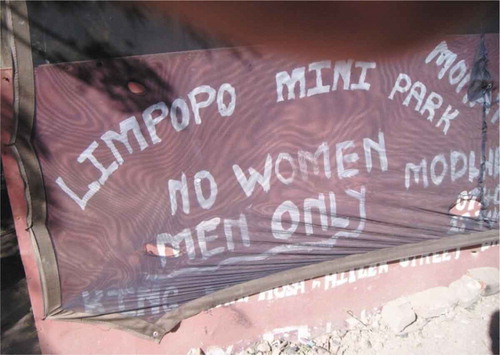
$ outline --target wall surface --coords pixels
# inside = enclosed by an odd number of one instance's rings
[[[248,344],[262,338],[270,340],[276,337],[307,338],[326,332],[331,329],[344,326],[345,320],[349,314],[359,314],[363,311],[369,312],[392,299],[438,285],[446,285],[458,278],[471,268],[483,266],[499,266],[498,246],[482,245],[464,250],[448,250],[434,254],[421,256],[405,260],[396,260],[386,263],[368,266],[363,268],[325,276],[280,287],[216,307],[185,320],[171,333],[166,335],[159,344],[138,337],[124,330],[111,329],[105,324],[89,324],[78,322],[73,323],[44,319],[42,287],[40,281],[36,250],[36,241],[31,232],[31,226],[27,226],[27,202],[25,196],[25,185],[14,156],[15,148],[5,144],[9,137],[4,134],[10,130],[12,108],[12,73],[8,70],[2,70],[2,77],[2,158],[22,257],[25,269],[38,332],[43,353],[121,353],[157,353],[180,354],[185,353],[191,348],[200,347],[204,349],[214,346],[226,348],[228,353],[244,347]],[[93,110],[107,105],[95,105],[95,96],[87,95],[78,81],[76,86],[62,91],[58,90],[69,82],[74,83],[70,80],[58,81],[54,78],[63,77],[63,72],[81,74],[79,78],[89,80],[86,84],[92,89],[100,89],[112,97],[117,93],[116,87],[133,80],[150,78],[148,70],[138,71],[139,66],[134,65],[134,59],[120,59],[133,55],[147,54],[154,65],[155,58],[165,58],[155,53],[176,52],[197,49],[205,49],[226,46],[221,43],[212,42],[184,27],[173,19],[157,21],[152,21],[147,14],[130,8],[117,6],[113,3],[100,3],[64,4],[44,2],[44,3],[28,3],[31,27],[31,44],[34,51],[34,61],[38,87],[37,93],[45,95],[37,95],[37,109],[36,134],[52,131],[52,136],[45,135],[48,144],[35,144],[39,154],[38,159],[42,165],[50,156],[43,148],[62,143],[66,138],[69,144],[63,145],[61,154],[52,154],[58,158],[53,161],[61,161],[63,156],[78,146],[77,139],[71,136],[76,130],[66,130],[66,118],[71,116],[73,106],[80,108],[84,106],[88,109],[90,120],[97,118],[97,128],[101,117],[111,117],[116,110],[110,109],[111,115],[96,115]],[[105,256],[102,260],[108,260],[110,253],[99,247],[100,243],[108,244],[109,238],[100,232],[105,223],[96,223],[98,232],[91,235],[96,239],[94,245],[90,242],[92,238],[81,238],[80,230],[76,229],[73,240],[69,241],[63,237],[51,240],[54,245],[64,241],[71,251],[78,250],[73,254],[65,255],[61,253],[57,255],[59,266],[65,264],[77,277],[67,277],[67,273],[61,275],[60,279],[71,284],[76,280],[85,280],[85,275],[92,274],[111,275],[111,278],[122,279],[115,270],[108,266],[99,265],[99,273],[92,272],[96,266],[92,253],[85,254],[83,249],[87,248]],[[434,152],[426,158],[456,148],[449,145],[441,135],[437,140],[433,133],[447,135],[448,125],[440,126],[441,120],[430,125],[432,118],[418,117],[413,121],[406,110],[412,108],[411,114],[423,114],[418,108],[421,102],[413,110],[412,105],[408,108],[408,102],[414,97],[418,102],[418,92],[413,87],[401,106],[402,96],[397,98],[398,110],[390,109],[386,111],[399,117],[405,117],[409,127],[408,132],[415,133],[414,121],[425,127],[418,131],[417,135],[405,137],[400,129],[393,129],[394,138],[400,143],[394,145],[393,152],[404,151],[401,144],[415,144],[415,152],[420,154],[425,148],[443,146],[446,150]],[[449,92],[444,101],[458,99],[448,86],[448,82],[437,75],[439,69],[433,61],[429,64],[425,61],[415,62],[415,57],[411,56],[412,63],[400,70],[410,74],[415,84],[423,82],[432,90]],[[86,231],[91,223],[89,219],[63,204],[56,204],[49,185],[57,180],[51,178],[47,164],[43,166],[44,172],[44,187],[49,197],[49,216],[46,224],[58,218],[62,219],[61,230],[67,232],[69,223],[64,225],[68,220],[77,223],[82,221]],[[259,79],[253,71],[249,77],[240,77],[242,87],[247,89],[241,91],[252,97],[247,106],[242,105],[243,101],[238,96],[238,108],[245,107],[243,111],[247,125],[249,121],[246,114],[251,112],[255,102],[261,104],[265,102],[259,97],[255,98],[252,94],[259,90],[248,90],[252,83],[259,89],[263,88],[265,82],[274,83],[274,72]],[[458,190],[456,186],[451,187],[447,196],[440,189],[438,194],[433,189],[428,195],[426,202],[431,208],[441,205],[433,217],[438,218],[449,218],[446,214],[448,203],[454,199],[457,193],[468,187],[467,182],[461,181]],[[347,105],[350,120],[353,116],[351,108],[359,110],[360,114],[371,113],[370,122],[376,121],[380,115],[380,128],[391,131],[390,115],[376,109],[371,105],[369,110],[357,100],[352,100],[358,105]],[[112,69],[110,86],[101,86],[104,81],[98,74],[95,81],[90,80],[85,74],[103,72],[103,68],[98,69],[93,66],[103,67],[103,62],[63,64],[58,72],[51,64],[63,62],[72,62],[94,59],[117,58],[119,60],[104,60],[105,65]],[[389,193],[384,195],[379,206],[375,206],[369,211],[393,216],[389,213],[391,198],[414,202],[414,198],[406,198],[395,190],[398,188],[392,185],[386,175],[381,181],[390,185]],[[145,107],[141,106],[146,96],[135,97],[133,91],[128,87],[134,96],[127,92],[127,99],[116,100],[124,112],[135,111]],[[421,221],[418,212],[427,211],[425,208],[414,209],[407,215],[393,218],[412,228],[420,226]],[[469,143],[472,149],[478,148],[479,119],[474,127],[468,126],[462,131],[467,133],[476,132],[475,141],[462,140],[465,134],[457,134],[460,144],[466,141],[467,145],[459,148],[469,152]],[[310,115],[304,115],[301,110],[290,106],[286,118],[295,115],[303,116],[297,126],[301,132],[313,127],[308,120]],[[451,72],[456,73],[465,62],[472,63],[476,38],[469,42],[475,44],[461,47],[469,48],[467,56],[451,69],[449,79],[450,86],[453,80]],[[223,69],[232,74],[237,72],[219,60],[214,60],[213,65],[222,67],[213,74],[213,82],[224,79]],[[386,91],[392,104],[395,89],[400,81],[401,73],[391,92],[392,85],[380,90],[372,82],[372,87],[377,95]],[[179,83],[185,83],[184,78],[186,59],[179,57],[177,70],[171,71],[179,75]],[[338,97],[336,102],[325,97],[325,102],[337,107],[333,110],[327,105],[325,111],[329,113],[339,109],[341,103],[348,102]],[[496,149],[495,164],[490,164],[489,170],[494,177],[494,185],[497,186],[498,148]],[[201,57],[200,66],[192,65],[190,73],[201,73],[200,68],[209,67],[207,58]],[[278,122],[276,114],[271,114],[267,120],[257,115],[248,115],[260,118],[256,127],[266,122]],[[251,137],[249,130],[241,124],[241,129],[245,130],[242,135],[231,134],[232,138],[241,140],[237,137]],[[386,79],[397,73],[394,66],[387,65],[388,70],[382,76]],[[85,170],[71,166],[66,170],[76,172],[76,177],[85,176]],[[216,163],[223,161],[232,164],[234,159],[224,159],[223,155],[218,154],[213,158]],[[116,210],[117,215],[127,221],[122,225],[130,225],[130,219],[120,210]],[[426,67],[426,75],[412,75],[412,71],[417,69]],[[218,127],[214,127],[214,137],[218,137],[224,143],[224,137]],[[98,204],[105,212],[99,215],[107,218],[110,208],[105,204]],[[158,208],[146,209],[142,200],[137,200],[139,208],[145,211],[162,210]],[[336,127],[340,121],[330,120],[325,113],[323,121]],[[227,144],[231,151],[238,159],[244,155],[236,151],[233,144]],[[156,72],[167,73],[159,69],[169,61],[161,59],[156,67]],[[498,141],[495,131],[490,129],[489,143]],[[130,242],[138,233],[129,233],[122,239]],[[498,111],[493,109],[492,125],[498,121]],[[360,133],[368,126],[364,125],[358,129],[349,129],[345,131]],[[53,21],[61,12],[66,14],[64,21]],[[266,153],[266,145],[259,142],[255,149],[262,149],[262,153]],[[136,223],[142,235],[145,227],[151,224]],[[468,110],[461,108],[461,116],[472,117]],[[116,260],[123,261],[125,255],[118,250]],[[275,86],[271,85],[262,92],[274,93]],[[78,122],[85,128],[93,128],[80,118]],[[468,122],[456,120],[453,124],[455,128]],[[469,168],[469,179],[472,184],[471,176],[474,166],[473,160]],[[436,178],[431,175],[433,184],[438,185],[443,181]],[[292,262],[292,256],[286,256],[283,260],[284,264]],[[180,282],[192,286],[194,282],[183,278]],[[395,236],[406,235],[394,229],[390,232]],[[327,130],[318,129],[318,137],[322,137]],[[215,149],[208,149],[215,151],[225,144],[214,143]],[[262,195],[264,203],[270,202],[269,195]],[[270,142],[276,144],[278,136],[273,134]],[[170,159],[170,155],[156,153],[155,157],[165,157]],[[497,51],[493,50],[493,62],[497,63]],[[366,65],[374,63],[356,62],[356,67]],[[190,166],[194,161],[192,157],[184,160]],[[176,83],[174,76],[169,75],[169,83]],[[434,160],[438,161],[441,154],[434,158],[430,168],[435,167]],[[110,234],[113,238],[121,236],[113,230]],[[207,279],[203,279],[197,286],[203,283],[215,283]],[[434,237],[438,238],[442,235],[441,231],[435,231]],[[169,85],[160,85],[162,90],[168,91]],[[299,137],[297,147],[304,143],[304,139]],[[464,84],[456,88],[456,93],[465,88]],[[159,175],[162,184],[165,172],[161,171]],[[374,102],[387,102],[382,98],[376,98]],[[137,157],[140,163],[147,161],[144,157]],[[427,141],[421,141],[415,137],[427,137]],[[185,141],[178,140],[181,148],[185,145]],[[57,125],[57,116],[61,119],[62,125]],[[395,229],[397,224],[391,220],[391,227]],[[132,181],[126,177],[126,187]],[[182,170],[179,163],[171,164]],[[191,79],[196,78],[195,74],[186,76]],[[160,253],[152,247],[153,255]],[[255,68],[262,68],[257,60]],[[298,100],[284,104],[298,104]],[[402,110],[400,116],[394,113],[400,109]],[[55,236],[55,231],[49,228],[51,235]],[[63,128],[62,133],[56,130],[59,126]],[[174,139],[163,139],[173,144]],[[368,91],[370,86],[364,85],[364,90]],[[149,192],[141,195],[149,196],[154,194]],[[148,220],[151,213],[144,213]],[[493,76],[498,77],[496,67]],[[47,100],[47,96],[51,96],[54,101]],[[87,137],[95,137],[91,131]],[[247,207],[258,206],[254,202]],[[151,244],[145,244],[147,252]],[[143,34],[150,37],[144,41]],[[432,45],[425,55],[438,43]],[[385,67],[379,63],[378,70]],[[194,55],[186,54],[189,60]],[[126,191],[120,187],[115,191]],[[148,262],[156,258],[147,257]],[[161,165],[153,162],[152,167]],[[206,157],[199,161],[206,163]],[[363,74],[368,69],[373,67],[365,67]],[[382,239],[388,234],[381,233]],[[124,202],[122,206],[132,206]],[[366,220],[374,220],[372,215]],[[225,197],[224,201],[234,200]],[[90,68],[90,71],[78,71]],[[158,99],[163,99],[163,95],[159,95]],[[69,113],[63,110],[69,107]],[[284,132],[280,129],[272,132]],[[199,156],[198,147],[194,147]],[[443,167],[447,163],[443,158]],[[437,65],[442,65],[439,58]],[[401,93],[407,89],[400,88]],[[174,220],[183,222],[182,218]],[[199,142],[207,142],[201,138]],[[229,165],[227,171],[232,172]],[[63,105],[66,99],[68,105]],[[92,103],[86,107],[86,102]],[[191,137],[191,142],[197,141]],[[396,165],[396,171],[401,169]],[[135,208],[129,208],[135,213]],[[427,136],[424,132],[432,133]],[[393,84],[393,80],[386,84]],[[288,100],[292,100],[289,93]],[[432,100],[428,102],[432,107]],[[406,189],[410,183],[408,179]],[[134,103],[139,105],[133,108]],[[379,187],[376,192],[382,191]],[[159,200],[158,193],[155,199]],[[157,79],[154,84],[159,84]],[[390,138],[390,133],[385,135]],[[221,278],[216,283],[221,283]],[[87,143],[86,138],[82,142]],[[165,220],[162,215],[161,221]],[[498,41],[494,40],[496,46]]]
[[[460,277],[470,268],[499,265],[498,247],[487,245],[465,250],[447,250],[439,253],[374,265],[363,268],[326,276],[266,291],[201,313],[184,321],[172,332],[164,337],[160,344],[139,338],[123,330],[110,329],[106,324],[99,325],[43,319],[43,309],[42,292],[34,249],[34,241],[26,222],[26,203],[24,195],[25,187],[11,149],[5,145],[2,150],[2,158],[22,257],[26,273],[31,300],[41,347],[44,353],[117,354],[151,354],[155,353],[182,354],[193,348],[224,347],[230,353],[262,338],[270,340],[275,337],[308,338],[342,326],[350,313],[359,314],[364,310],[370,312],[391,299],[410,294],[432,287],[446,285]],[[2,80],[2,122],[7,123],[6,117],[12,114],[11,106],[12,98],[11,86],[12,79],[9,71],[4,71],[2,77],[10,80]]]
[[[271,341],[274,337],[306,338],[321,334],[337,327],[343,327],[349,310],[358,316],[362,310],[370,312],[392,299],[437,286],[445,286],[459,278],[470,268],[486,266],[499,267],[499,246],[482,245],[472,249],[444,251],[430,255],[417,257],[326,276],[263,292],[241,300],[209,310],[182,322],[176,331],[166,335],[160,344],[139,338],[125,331],[114,329],[101,325],[45,320],[42,316],[42,294],[30,236],[26,230],[22,181],[16,173],[15,161],[5,153],[2,157],[6,168],[10,195],[12,200],[21,253],[25,267],[42,353],[65,354],[185,354],[192,348],[200,347],[206,349],[212,346],[227,348],[228,352],[244,348],[249,344],[263,338]]]
[[[349,311],[358,316],[362,310],[370,312],[392,299],[432,287],[448,284],[462,275],[470,268],[499,265],[498,245],[486,245],[464,250],[449,250],[439,253],[381,264],[306,281],[274,289],[228,304],[217,307],[182,322],[175,332],[167,334],[160,344],[139,338],[125,331],[110,328],[104,325],[48,320],[43,319],[42,292],[31,238],[26,225],[26,203],[24,197],[24,186],[16,163],[8,149],[3,149],[2,156],[19,242],[42,351],[47,354],[184,354],[192,348],[200,347],[204,349],[214,346],[226,348],[228,353],[245,347],[250,343],[263,338],[270,340],[276,337],[307,338],[343,326]]]

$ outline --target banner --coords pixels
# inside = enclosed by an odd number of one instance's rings
[[[36,70],[36,115],[33,142],[41,166],[47,200],[47,226],[55,253],[61,294],[61,309],[93,315],[117,314],[153,322],[187,302],[228,287],[283,271],[347,256],[464,233],[498,228],[500,150],[498,144],[498,35],[485,36],[493,88],[472,102],[467,97],[479,35],[450,37],[396,57],[303,59],[276,53],[267,48],[232,48],[39,66]],[[483,108],[487,125],[486,160],[481,168]],[[483,170],[484,189],[478,181]]]

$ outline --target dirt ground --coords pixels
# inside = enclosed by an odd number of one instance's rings
[[[457,306],[445,314],[429,319],[419,319],[398,334],[383,325],[380,311],[359,317],[352,317],[347,320],[350,325],[349,329],[337,330],[313,339],[303,339],[299,342],[291,342],[284,340],[277,340],[272,343],[262,342],[254,345],[240,354],[267,355],[313,354],[362,355],[372,354],[381,355],[468,355],[499,354],[499,293],[491,296],[481,297],[479,301],[468,308]]]
[[[400,334],[396,334],[380,326],[380,319],[378,314],[370,320],[366,327],[364,325],[358,326],[344,334],[342,337],[338,336],[339,346],[333,353],[348,355],[373,353],[382,355],[387,354],[411,355],[420,354],[452,354],[456,355],[463,354],[498,354],[498,319],[499,299],[498,294],[482,299],[470,309],[458,307],[444,315],[430,319],[419,319]],[[493,349],[492,339],[496,339],[496,349]]]

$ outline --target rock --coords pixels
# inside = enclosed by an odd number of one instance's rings
[[[473,278],[481,283],[482,287],[481,295],[486,296],[495,294],[499,292],[499,269],[492,267],[482,267],[468,270],[467,274]]]
[[[318,346],[324,347],[328,348],[329,340],[330,340],[330,336],[326,334],[327,335],[322,335],[318,337],[315,338],[314,341]]]
[[[272,347],[272,355],[277,355],[281,354],[282,350],[288,346],[289,344],[289,342],[284,340],[281,340],[277,339],[279,340],[274,340],[271,345]]]
[[[330,352],[326,349],[322,347],[316,347],[312,349],[311,349],[308,354],[315,355],[330,355]]]
[[[329,345],[329,351],[334,354],[337,354],[339,349],[341,345],[341,341],[338,339],[330,338]]]
[[[226,355],[226,351],[219,347],[210,347],[206,350],[205,354],[208,355]]]
[[[301,344],[298,345],[299,349],[299,353],[306,354],[308,354],[311,350],[312,348],[306,345],[299,345]]]
[[[337,330],[336,330],[331,333],[332,337],[335,337],[341,339],[348,334],[349,331],[345,329],[339,329]]]
[[[362,343],[361,344],[362,348],[366,349],[370,349],[374,346],[373,345],[369,339],[363,339]]]
[[[259,352],[266,353],[271,352],[271,348],[270,344],[266,341],[263,341],[256,346],[256,350]]]
[[[447,287],[436,287],[415,294],[408,297],[415,312],[419,317],[428,318],[436,317],[446,313],[450,310],[453,309],[458,302],[458,297]]]
[[[299,347],[295,346],[292,346],[284,348],[281,354],[286,355],[295,355],[299,353]]]
[[[236,353],[236,355],[251,355],[255,354],[255,350],[253,348],[249,347],[244,350],[242,350]]]
[[[356,319],[354,317],[350,317],[345,320],[345,321],[347,324],[348,329],[355,329],[360,326],[360,322]]]
[[[449,289],[455,294],[458,299],[458,304],[465,308],[469,307],[479,300],[482,289],[481,283],[475,279],[467,275],[463,275],[460,279],[453,282],[449,285]]]
[[[303,337],[299,338],[299,342],[303,345],[304,345],[309,348],[316,346],[315,340],[314,342],[313,340],[306,338],[301,338]]]
[[[411,324],[416,320],[416,316],[413,310],[412,305],[408,299],[400,298],[389,302],[383,307],[381,314],[381,322],[384,324],[394,332],[398,333],[404,330],[407,326]]]
[[[369,324],[370,322],[367,312],[365,309],[363,309],[360,314],[360,318],[359,316],[361,322],[365,324]]]
[[[337,352],[334,353],[337,354],[343,354],[348,350],[349,346],[350,345],[343,344],[338,348]]]

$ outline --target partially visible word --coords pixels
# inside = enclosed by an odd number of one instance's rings
[[[408,267],[413,267],[441,263],[449,261],[453,259],[455,260],[459,259],[460,255],[460,250],[458,247],[454,252],[453,257],[450,252],[445,250],[445,251],[427,254],[424,255],[401,259],[399,263],[401,267],[405,268]]]
[[[455,91],[458,95],[464,88],[467,92],[471,78],[471,73],[464,58],[457,61],[458,55],[449,49],[446,41],[442,41],[431,51],[425,59],[425,63],[428,64],[435,60],[435,63],[439,70],[437,77],[441,80],[446,76],[450,85],[455,87]],[[477,103],[483,103],[484,99],[482,97],[475,101],[470,102],[466,91],[461,101],[465,104],[468,103],[471,107]],[[500,109],[498,109],[492,114],[490,119],[492,123],[498,122],[500,115]],[[486,105],[486,114],[490,115],[490,105]],[[497,94],[497,100],[500,99],[500,94]]]
[[[116,289],[85,291],[81,292],[85,313],[92,314],[102,314],[114,312],[120,312],[123,316],[128,317],[144,316],[147,313],[153,315],[167,312],[172,310],[178,308],[178,304],[174,302],[170,302],[169,298],[178,295],[178,289],[172,286],[163,289],[142,287],[134,288],[133,287]]]
[[[262,292],[258,293],[258,301],[278,299],[300,295],[306,293],[305,281],[301,281],[293,284],[287,285]]]
[[[348,283],[353,283],[357,281],[357,280],[374,277],[381,274],[389,272],[389,266],[386,262],[381,264],[377,264],[373,266],[365,267],[335,274],[328,275],[324,276],[324,289],[326,290],[338,287]]]
[[[429,187],[429,178],[434,185],[440,185],[448,175],[452,182],[456,181],[462,178],[468,177],[468,181],[472,182],[479,177],[479,156],[476,164],[476,155],[474,151],[470,151],[468,155],[461,151],[451,151],[449,155],[441,154],[434,156],[429,165],[424,157],[418,164],[411,163],[407,163],[405,167],[405,186],[408,190],[412,184],[411,176],[413,175],[413,184],[421,184],[425,187]],[[485,163],[486,175],[497,178],[500,174],[500,147],[489,149],[488,159]]]

